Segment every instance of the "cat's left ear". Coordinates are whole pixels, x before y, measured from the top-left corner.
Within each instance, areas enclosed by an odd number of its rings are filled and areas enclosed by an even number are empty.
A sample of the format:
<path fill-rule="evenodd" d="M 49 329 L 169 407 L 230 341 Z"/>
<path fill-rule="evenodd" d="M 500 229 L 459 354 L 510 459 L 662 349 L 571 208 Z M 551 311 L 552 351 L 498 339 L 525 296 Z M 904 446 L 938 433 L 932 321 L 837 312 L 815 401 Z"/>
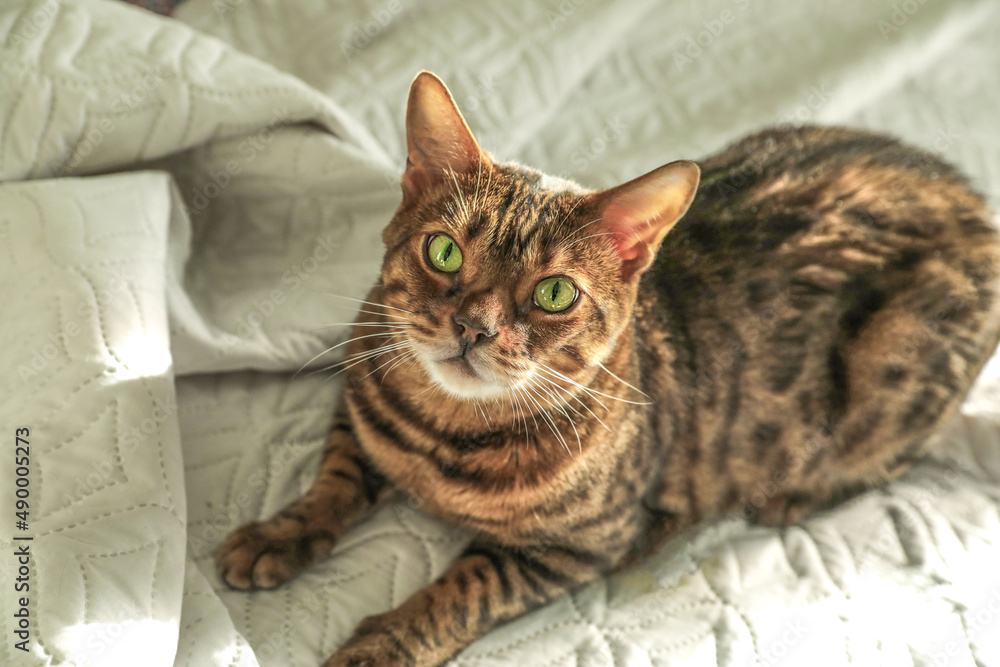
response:
<path fill-rule="evenodd" d="M 605 231 L 610 232 L 622 261 L 622 278 L 628 283 L 648 268 L 668 231 L 684 216 L 694 199 L 700 179 L 700 168 L 692 161 L 680 160 L 668 164 L 624 184 L 593 195 Z"/>
<path fill-rule="evenodd" d="M 489 157 L 481 150 L 446 86 L 438 77 L 428 71 L 421 71 L 411 84 L 406 115 L 407 145 L 407 161 L 402 183 L 405 200 L 416 200 L 428 191 L 443 183 L 450 182 L 453 173 L 460 174 L 487 168 L 490 163 Z"/>

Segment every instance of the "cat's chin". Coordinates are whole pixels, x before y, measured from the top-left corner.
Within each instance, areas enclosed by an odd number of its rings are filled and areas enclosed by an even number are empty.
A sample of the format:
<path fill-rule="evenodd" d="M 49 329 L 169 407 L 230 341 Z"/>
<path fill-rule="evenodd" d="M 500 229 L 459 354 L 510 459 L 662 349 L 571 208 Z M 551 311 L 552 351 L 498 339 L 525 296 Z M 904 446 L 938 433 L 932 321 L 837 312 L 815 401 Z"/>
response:
<path fill-rule="evenodd" d="M 422 359 L 424 366 L 433 382 L 452 396 L 465 400 L 494 398 L 505 395 L 508 391 L 506 387 L 483 379 L 466 360 L 459 358 L 453 358 L 441 361 Z"/>

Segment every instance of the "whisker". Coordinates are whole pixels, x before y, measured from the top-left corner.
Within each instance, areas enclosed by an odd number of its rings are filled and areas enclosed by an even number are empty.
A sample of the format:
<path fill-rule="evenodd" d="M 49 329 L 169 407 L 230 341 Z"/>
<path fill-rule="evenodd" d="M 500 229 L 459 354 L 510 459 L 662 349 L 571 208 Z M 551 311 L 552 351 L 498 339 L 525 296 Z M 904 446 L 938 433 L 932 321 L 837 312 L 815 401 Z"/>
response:
<path fill-rule="evenodd" d="M 409 324 L 413 324 L 409 318 L 391 313 L 378 312 L 360 308 L 355 312 L 368 314 L 379 317 L 397 318 L 395 319 L 400 320 L 404 322 L 398 322 L 390 321 L 391 323 L 398 324 L 404 323 Z"/>
<path fill-rule="evenodd" d="M 478 166 L 476 186 L 475 192 L 473 198 L 473 205 L 478 208 L 479 205 L 478 199 L 479 195 L 482 171 L 482 154 L 480 151 L 478 158 Z"/>
<path fill-rule="evenodd" d="M 487 428 L 491 429 L 493 428 L 490 417 L 487 412 L 487 405 L 481 405 L 482 412 L 486 422 Z"/>
<path fill-rule="evenodd" d="M 397 362 L 401 359 L 406 360 L 406 356 L 405 354 L 398 357 L 392 357 L 387 361 L 380 364 L 362 378 L 365 379 L 390 363 Z M 380 384 L 381 387 L 388 372 L 392 370 L 390 367 L 383 375 Z M 412 344 L 408 349 L 404 348 L 408 353 L 412 351 Z"/>
<path fill-rule="evenodd" d="M 530 409 L 526 411 L 531 417 L 535 427 L 535 431 L 538 432 L 538 423 L 534 413 Z M 512 387 L 517 394 L 519 398 L 524 398 L 526 403 L 528 402 L 526 397 L 518 387 Z"/>
<path fill-rule="evenodd" d="M 576 401 L 596 420 L 609 432 L 613 432 L 606 424 L 582 399 L 569 390 L 550 379 L 543 377 L 538 378 L 547 382 L 557 389 L 564 392 L 572 399 Z M 582 418 L 583 415 L 574 409 Z"/>
<path fill-rule="evenodd" d="M 536 397 L 539 395 L 534 393 L 529 384 L 523 387 L 526 397 L 538 407 L 539 411 L 539 415 L 548 426 L 550 430 L 555 436 L 557 440 L 567 452 L 572 456 L 572 454 L 564 437 L 555 424 L 551 416 L 545 410 Z"/>
<path fill-rule="evenodd" d="M 356 327 L 376 327 L 394 329 L 404 329 L 414 326 L 410 323 L 396 322 L 344 322 L 340 323 L 332 323 L 319 327 L 310 328 L 308 331 L 320 331 L 343 326 Z"/>
<path fill-rule="evenodd" d="M 599 222 L 604 218 L 598 218 L 592 220 L 578 228 L 568 235 L 566 239 L 564 239 L 560 247 L 570 242 L 576 234 L 578 234 L 591 225 Z"/>
<path fill-rule="evenodd" d="M 454 171 L 449 164 L 449 172 L 455 186 L 456 198 L 466 219 L 469 219 L 469 210 L 463 196 Z"/>
<path fill-rule="evenodd" d="M 388 377 L 389 373 L 396 368 L 401 365 L 410 360 L 409 355 L 403 355 L 395 359 L 395 363 L 392 364 L 383 374 L 379 382 L 379 386 L 382 387 L 386 378 Z"/>
<path fill-rule="evenodd" d="M 537 387 L 548 392 L 555 406 L 556 405 L 571 410 L 578 416 L 583 417 L 584 415 L 572 405 L 572 403 L 562 401 L 557 394 L 543 385 L 538 384 Z M 555 385 L 553 381 L 548 378 L 535 376 L 531 381 L 543 381 Z M 569 392 L 568 391 L 570 398 L 576 399 L 576 396 Z"/>
<path fill-rule="evenodd" d="M 567 245 L 566 248 L 567 249 L 571 248 L 572 246 L 587 240 L 593 238 L 604 236 L 613 236 L 616 234 L 613 232 L 602 232 L 583 237 Z"/>
<path fill-rule="evenodd" d="M 393 349 L 380 350 L 378 354 L 366 356 L 365 358 L 355 360 L 349 365 L 332 374 L 324 380 L 324 384 L 330 381 L 354 367 L 369 360 L 383 355 L 401 348 L 395 348 Z M 333 367 L 330 367 L 324 370 L 328 370 Z"/>
<path fill-rule="evenodd" d="M 540 370 L 553 374 L 557 377 L 580 388 L 589 394 L 602 396 L 614 400 L 625 403 L 636 405 L 651 405 L 651 402 L 642 402 L 632 401 L 608 394 L 589 388 L 542 364 L 537 364 Z M 602 404 L 602 407 L 607 407 Z"/>
<path fill-rule="evenodd" d="M 619 377 L 612 372 L 608 369 L 600 362 L 598 362 L 598 366 L 614 378 L 626 386 L 632 389 L 647 398 L 651 398 L 650 396 L 638 388 L 630 384 Z"/>
<path fill-rule="evenodd" d="M 473 404 L 474 410 L 476 413 L 482 420 L 484 424 L 487 429 L 492 429 L 492 425 L 486 411 L 486 405 L 481 405 L 479 399 L 474 399 Z"/>
<path fill-rule="evenodd" d="M 487 184 L 483 194 L 484 201 L 488 198 L 491 188 L 492 180 L 495 170 L 491 165 L 488 176 Z M 482 208 L 482 206 L 477 202 L 478 207 Z"/>
<path fill-rule="evenodd" d="M 519 387 L 515 387 L 515 389 L 525 400 L 526 404 L 533 405 L 538 409 L 537 412 L 531 412 L 532 418 L 534 419 L 536 415 L 544 420 L 546 416 L 543 408 L 532 396 L 528 394 L 526 385 Z M 535 420 L 536 431 L 538 427 L 537 420 Z"/>
<path fill-rule="evenodd" d="M 399 335 L 403 332 L 390 332 L 388 333 L 377 333 L 354 337 L 332 346 L 322 351 L 304 363 L 292 377 L 292 379 L 296 378 L 305 368 L 322 356 L 338 348 L 358 340 L 369 338 L 382 336 L 387 338 L 391 338 Z"/>
<path fill-rule="evenodd" d="M 560 225 L 568 219 L 579 205 L 586 198 L 581 196 L 571 208 L 559 221 Z M 587 225 L 592 224 L 591 222 Z M 600 218 L 597 219 L 600 220 Z"/>
<path fill-rule="evenodd" d="M 324 292 L 326 295 L 368 305 L 379 307 L 388 308 L 394 310 L 411 314 L 417 314 L 413 311 L 388 305 L 383 303 L 373 302 L 362 299 L 340 295 L 328 292 Z"/>
<path fill-rule="evenodd" d="M 553 371 L 546 366 L 539 363 L 537 365 L 538 370 L 544 373 L 550 374 L 558 379 L 562 379 L 579 388 L 589 396 L 602 408 L 607 411 L 608 407 L 595 395 L 591 394 L 588 388 L 558 373 Z"/>
<path fill-rule="evenodd" d="M 305 288 L 321 294 L 362 304 L 366 304 L 380 308 L 389 309 L 416 315 L 419 313 L 381 303 L 372 302 L 365 300 L 353 298 L 323 290 L 307 287 Z M 355 312 L 369 314 L 374 316 L 395 318 L 410 323 L 410 319 L 407 317 L 387 312 L 374 311 L 363 308 L 358 308 Z M 336 306 L 340 304 L 330 304 Z"/>
<path fill-rule="evenodd" d="M 538 392 L 543 395 L 548 396 L 550 401 L 552 401 L 555 408 L 560 411 L 569 423 L 575 434 L 578 445 L 578 450 L 582 455 L 582 444 L 579 433 L 573 420 L 565 409 L 559 402 L 553 392 L 539 383 L 534 378 L 529 378 L 529 384 Z"/>
<path fill-rule="evenodd" d="M 511 406 L 512 414 L 515 418 L 515 423 L 519 414 L 520 420 L 523 425 L 526 438 L 525 441 L 527 447 L 529 444 L 529 435 L 526 418 L 523 411 L 520 407 L 519 401 L 515 401 L 515 397 L 511 387 L 507 391 Z"/>
<path fill-rule="evenodd" d="M 522 403 L 521 398 L 517 393 L 515 395 L 519 409 L 521 412 L 525 430 L 526 442 L 525 440 L 526 448 L 530 446 L 530 432 L 528 426 L 527 419 L 527 415 L 529 412 Z M 536 432 L 537 430 L 537 422 L 536 424 Z"/>
<path fill-rule="evenodd" d="M 367 360 L 395 350 L 404 348 L 412 344 L 407 341 L 402 341 L 381 346 L 352 355 L 338 362 L 311 372 L 311 374 L 332 370 L 338 366 L 345 364 L 351 364 L 340 370 L 337 374 L 342 373 L 357 364 Z"/>
<path fill-rule="evenodd" d="M 431 389 L 435 387 L 433 383 L 429 383 L 425 388 L 413 396 L 413 400 L 418 398 Z M 416 355 L 414 355 L 414 359 L 416 360 Z"/>
<path fill-rule="evenodd" d="M 506 393 L 507 398 L 510 403 L 511 408 L 512 424 L 512 429 L 516 429 L 517 423 L 517 415 L 514 409 L 514 405 L 511 393 L 509 388 L 507 388 Z M 514 451 L 515 459 L 516 460 L 519 449 L 519 444 L 515 443 Z"/>

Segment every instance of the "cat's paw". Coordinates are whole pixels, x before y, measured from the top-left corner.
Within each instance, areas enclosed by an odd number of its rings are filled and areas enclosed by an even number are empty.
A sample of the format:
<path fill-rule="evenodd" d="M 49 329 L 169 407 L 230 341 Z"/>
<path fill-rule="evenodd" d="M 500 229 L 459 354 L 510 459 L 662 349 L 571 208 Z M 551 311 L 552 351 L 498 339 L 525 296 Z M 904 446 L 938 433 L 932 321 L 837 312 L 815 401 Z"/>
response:
<path fill-rule="evenodd" d="M 346 649 L 339 651 L 332 656 L 324 663 L 323 667 L 386 667 L 387 664 L 377 652 L 362 648 L 356 648 L 352 649 Z"/>
<path fill-rule="evenodd" d="M 325 662 L 323 667 L 398 667 L 425 664 L 427 663 L 397 641 L 388 633 L 377 633 L 359 637 L 355 637 L 333 655 Z"/>
<path fill-rule="evenodd" d="M 432 645 L 426 639 L 419 641 L 409 634 L 413 626 L 401 627 L 400 611 L 366 617 L 360 622 L 351 638 L 325 663 L 323 667 L 425 667 L 444 664 L 445 660 L 460 649 L 460 645 L 450 644 L 447 638 Z"/>
<path fill-rule="evenodd" d="M 325 530 L 308 530 L 300 523 L 292 520 L 278 518 L 265 522 L 251 522 L 234 531 L 216 552 L 215 561 L 220 576 L 227 585 L 235 589 L 244 590 L 273 589 L 289 581 L 316 560 L 330 552 L 335 542 L 333 534 Z"/>

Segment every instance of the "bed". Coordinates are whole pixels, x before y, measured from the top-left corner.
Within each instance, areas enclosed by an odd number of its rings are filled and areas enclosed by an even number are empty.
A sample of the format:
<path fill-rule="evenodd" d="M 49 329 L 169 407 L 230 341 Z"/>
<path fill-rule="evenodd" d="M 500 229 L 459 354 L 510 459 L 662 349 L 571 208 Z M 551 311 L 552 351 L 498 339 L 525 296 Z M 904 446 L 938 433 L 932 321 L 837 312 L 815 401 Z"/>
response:
<path fill-rule="evenodd" d="M 403 113 L 407 87 L 418 69 L 430 69 L 446 80 L 482 145 L 500 159 L 514 159 L 597 188 L 621 182 L 674 159 L 701 157 L 755 128 L 774 123 L 840 123 L 890 132 L 959 164 L 996 207 L 1000 202 L 1000 42 L 1000 5 L 990 0 L 819 0 L 791 4 L 776 0 L 488 2 L 401 0 L 291 3 L 278 0 L 186 0 L 171 19 L 105 0 L 9 0 L 0 7 L 0 382 L 0 422 L 13 451 L 16 428 L 28 429 L 30 510 L 23 529 L 8 514 L 0 524 L 2 665 L 311 666 L 341 645 L 361 617 L 394 607 L 441 572 L 471 536 L 422 514 L 418 498 L 392 501 L 341 541 L 332 557 L 280 590 L 250 594 L 226 590 L 214 572 L 211 553 L 232 527 L 277 511 L 310 484 L 340 386 L 327 370 L 337 354 L 314 356 L 345 338 L 356 304 L 378 273 L 381 230 L 397 204 L 404 156 Z M 490 633 L 453 659 L 458 666 L 1000 665 L 1000 361 L 993 360 L 929 460 L 886 490 L 872 491 L 790 529 L 764 529 L 730 516 L 683 535 L 642 566 L 595 583 Z M 30 545 L 29 591 L 13 593 L 22 545 Z M 0 483 L 6 508 L 19 476 L 6 453 Z"/>

